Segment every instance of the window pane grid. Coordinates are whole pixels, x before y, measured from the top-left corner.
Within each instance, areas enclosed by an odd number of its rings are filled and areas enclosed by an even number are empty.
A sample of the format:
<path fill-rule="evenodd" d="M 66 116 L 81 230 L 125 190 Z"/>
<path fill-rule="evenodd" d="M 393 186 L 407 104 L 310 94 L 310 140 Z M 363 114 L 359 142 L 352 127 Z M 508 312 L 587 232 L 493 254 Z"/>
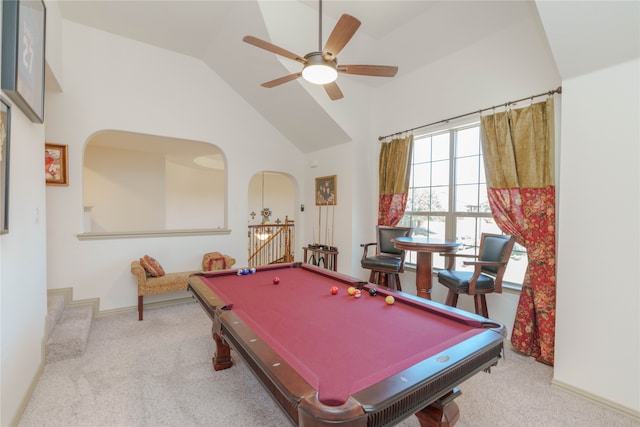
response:
<path fill-rule="evenodd" d="M 399 225 L 412 227 L 413 235 L 424 236 L 457 241 L 460 245 L 459 252 L 467 254 L 477 255 L 482 233 L 502 233 L 492 217 L 488 201 L 486 180 L 479 124 L 476 123 L 465 127 L 416 137 L 414 143 L 413 161 L 411 171 L 407 209 Z M 516 243 L 504 279 L 508 282 L 518 283 L 523 279 L 527 264 L 526 250 Z M 445 257 L 433 256 L 433 268 L 444 268 Z M 414 265 L 418 257 L 414 251 L 408 251 L 406 262 Z M 458 262 L 457 269 L 469 268 Z"/>

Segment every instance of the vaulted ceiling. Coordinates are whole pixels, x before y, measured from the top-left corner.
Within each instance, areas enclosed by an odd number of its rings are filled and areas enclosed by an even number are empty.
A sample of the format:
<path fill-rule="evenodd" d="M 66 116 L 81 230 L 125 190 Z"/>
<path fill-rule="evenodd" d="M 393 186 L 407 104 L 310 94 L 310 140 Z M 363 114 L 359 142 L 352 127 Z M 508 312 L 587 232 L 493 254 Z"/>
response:
<path fill-rule="evenodd" d="M 329 100 L 323 88 L 299 79 L 271 89 L 262 88 L 259 84 L 301 70 L 301 64 L 242 42 L 244 35 L 253 35 L 302 56 L 323 45 L 340 16 L 345 12 L 359 19 L 363 24 L 338 57 L 338 63 L 399 66 L 399 73 L 394 79 L 399 79 L 524 19 L 539 19 L 536 4 L 532 1 L 433 1 L 370 0 L 350 1 L 325 0 L 322 5 L 322 40 L 319 44 L 318 2 L 302 0 L 262 1 L 249 0 L 217 1 L 164 0 L 160 1 L 59 1 L 62 18 L 200 59 L 207 64 L 243 98 L 305 153 L 350 141 L 351 137 L 343 122 L 346 110 L 366 106 L 375 90 L 388 82 L 390 78 L 341 75 L 337 82 L 346 98 L 336 101 Z M 543 4 L 542 11 L 549 16 L 544 31 L 551 35 L 566 67 L 573 73 L 598 55 L 575 51 L 567 41 L 579 42 L 580 35 L 604 34 L 596 48 L 617 56 L 620 37 L 638 36 L 633 14 L 623 22 L 623 28 L 632 28 L 632 33 L 616 31 L 605 31 L 597 21 L 587 29 L 580 25 L 580 20 L 595 20 L 606 2 L 581 2 L 601 5 L 589 8 L 587 18 L 571 9 L 571 2 L 537 2 Z M 630 14 L 623 8 L 606 17 L 619 20 Z M 559 16 L 551 3 L 563 4 Z M 570 16 L 578 25 L 566 20 Z M 621 23 L 610 22 L 614 28 Z"/>

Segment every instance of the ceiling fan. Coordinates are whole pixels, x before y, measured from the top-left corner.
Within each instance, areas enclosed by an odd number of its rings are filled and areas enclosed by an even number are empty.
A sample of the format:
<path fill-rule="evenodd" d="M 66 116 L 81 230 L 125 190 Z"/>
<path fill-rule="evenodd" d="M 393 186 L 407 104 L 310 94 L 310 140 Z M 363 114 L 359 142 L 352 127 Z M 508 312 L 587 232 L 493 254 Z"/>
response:
<path fill-rule="evenodd" d="M 278 78 L 261 84 L 264 88 L 272 88 L 301 77 L 310 82 L 316 84 L 323 85 L 329 97 L 333 100 L 343 99 L 343 94 L 335 81 L 339 74 L 345 74 L 382 77 L 392 77 L 396 75 L 399 67 L 376 65 L 338 65 L 337 56 L 350 40 L 361 24 L 359 20 L 351 15 L 343 14 L 333 29 L 323 49 L 322 44 L 322 0 L 319 0 L 319 34 L 318 51 L 310 52 L 303 57 L 271 43 L 252 36 L 244 36 L 243 41 L 265 50 L 299 62 L 304 65 L 303 69 L 299 72 Z"/>

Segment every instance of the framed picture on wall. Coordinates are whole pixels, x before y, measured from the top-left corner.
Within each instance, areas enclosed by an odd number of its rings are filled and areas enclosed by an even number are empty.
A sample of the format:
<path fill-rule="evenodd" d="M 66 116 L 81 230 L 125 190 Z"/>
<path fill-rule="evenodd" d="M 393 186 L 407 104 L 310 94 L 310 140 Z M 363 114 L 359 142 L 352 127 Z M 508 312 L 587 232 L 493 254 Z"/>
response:
<path fill-rule="evenodd" d="M 315 179 L 315 204 L 320 206 L 327 205 L 337 205 L 337 178 L 336 174 L 331 176 L 319 177 Z"/>
<path fill-rule="evenodd" d="M 59 185 L 64 186 L 68 185 L 68 168 L 67 145 L 62 145 L 49 143 L 45 143 L 45 167 L 46 185 Z"/>
<path fill-rule="evenodd" d="M 0 97 L 0 234 L 4 234 L 8 233 L 8 219 L 9 197 L 9 166 L 10 144 L 10 126 L 11 110 L 10 106 L 4 99 Z"/>
<path fill-rule="evenodd" d="M 2 70 L 1 87 L 7 95 L 29 118 L 32 122 L 43 123 L 44 119 L 44 91 L 45 35 L 46 9 L 43 0 L 14 0 L 2 2 Z"/>

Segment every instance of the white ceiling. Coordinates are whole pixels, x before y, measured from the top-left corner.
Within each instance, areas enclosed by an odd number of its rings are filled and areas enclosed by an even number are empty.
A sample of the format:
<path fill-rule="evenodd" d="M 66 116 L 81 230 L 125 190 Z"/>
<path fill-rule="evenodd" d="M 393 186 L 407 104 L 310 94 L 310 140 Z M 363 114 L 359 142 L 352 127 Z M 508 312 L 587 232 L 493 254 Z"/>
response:
<path fill-rule="evenodd" d="M 299 79 L 271 89 L 260 88 L 260 83 L 299 71 L 301 64 L 244 43 L 241 38 L 251 34 L 302 56 L 319 48 L 318 2 L 309 0 L 266 0 L 205 1 L 177 0 L 75 1 L 63 0 L 59 2 L 62 17 L 79 23 L 187 55 L 202 59 L 243 98 L 304 152 L 308 152 L 352 140 L 339 123 L 340 103 L 357 104 L 358 87 L 376 88 L 388 82 L 389 78 L 341 75 L 337 82 L 345 96 L 343 100 L 329 101 L 324 90 Z M 322 45 L 342 13 L 349 13 L 363 23 L 338 58 L 338 64 L 395 65 L 399 67 L 398 78 L 426 66 L 524 19 L 539 19 L 536 3 L 529 0 L 520 1 L 340 0 L 323 0 Z M 585 67 L 591 67 L 600 50 L 606 53 L 606 62 L 637 51 L 638 42 L 623 42 L 624 49 L 610 44 L 635 36 L 638 40 L 637 1 L 617 2 L 606 1 L 582 2 L 594 5 L 584 14 L 575 14 L 576 2 L 539 1 L 549 19 L 544 24 L 549 41 L 558 44 L 554 54 L 563 56 L 558 62 L 573 74 Z M 595 42 L 596 52 L 575 48 L 584 37 Z M 590 21 L 606 8 L 605 21 Z M 607 8 L 610 3 L 625 3 L 627 7 Z M 598 43 L 600 32 L 605 37 Z"/>

